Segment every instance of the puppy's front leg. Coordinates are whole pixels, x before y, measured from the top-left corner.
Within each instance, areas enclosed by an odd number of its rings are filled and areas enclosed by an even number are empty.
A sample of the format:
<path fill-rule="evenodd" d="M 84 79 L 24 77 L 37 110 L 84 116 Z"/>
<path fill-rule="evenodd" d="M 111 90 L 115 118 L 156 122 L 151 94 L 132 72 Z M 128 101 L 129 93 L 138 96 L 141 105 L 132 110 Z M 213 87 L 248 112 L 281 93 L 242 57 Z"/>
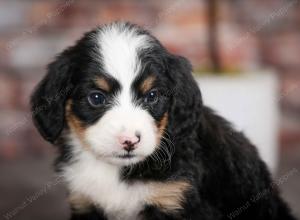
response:
<path fill-rule="evenodd" d="M 181 219 L 182 220 L 182 218 L 177 217 L 171 214 L 168 214 L 160 210 L 156 207 L 152 206 L 147 206 L 143 211 L 141 214 L 141 219 L 146 220 L 177 220 Z"/>
<path fill-rule="evenodd" d="M 69 220 L 106 220 L 108 219 L 103 216 L 98 215 L 94 215 L 89 213 L 87 214 L 83 214 L 77 215 L 79 214 L 72 215 L 71 219 Z"/>
<path fill-rule="evenodd" d="M 98 212 L 99 211 L 93 210 L 90 211 L 86 213 L 75 213 L 75 212 L 71 214 L 71 216 L 70 220 L 108 220 L 103 214 Z"/>
<path fill-rule="evenodd" d="M 182 214 L 184 213 L 185 209 L 184 205 L 186 201 L 188 193 L 193 188 L 191 182 L 185 179 L 180 179 L 176 180 L 172 179 L 174 180 L 170 180 L 163 182 L 154 182 L 150 183 L 148 188 L 149 194 L 146 200 L 146 205 L 144 209 L 141 214 L 143 220 L 173 220 L 178 219 L 183 220 Z"/>

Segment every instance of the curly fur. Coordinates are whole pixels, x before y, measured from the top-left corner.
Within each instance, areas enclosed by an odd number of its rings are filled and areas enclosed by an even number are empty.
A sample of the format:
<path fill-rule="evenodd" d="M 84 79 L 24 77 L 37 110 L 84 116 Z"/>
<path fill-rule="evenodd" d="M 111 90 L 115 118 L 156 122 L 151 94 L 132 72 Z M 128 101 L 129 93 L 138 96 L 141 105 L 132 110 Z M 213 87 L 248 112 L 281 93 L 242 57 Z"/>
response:
<path fill-rule="evenodd" d="M 171 54 L 149 33 L 141 28 L 128 23 L 120 24 L 123 32 L 134 30 L 137 35 L 149 38 L 146 42 L 152 45 L 145 45 L 139 53 L 141 60 L 141 65 L 148 63 L 155 63 L 154 72 L 159 73 L 155 76 L 163 82 L 163 101 L 153 109 L 148 110 L 156 122 L 158 126 L 162 126 L 162 118 L 168 116 L 164 120 L 163 134 L 159 146 L 152 155 L 141 161 L 130 166 L 122 166 L 121 171 L 115 171 L 120 182 L 113 182 L 111 186 L 120 187 L 115 189 L 107 189 L 113 194 L 127 201 L 117 201 L 116 197 L 112 202 L 120 202 L 120 208 L 127 204 L 129 209 L 120 209 L 118 215 L 113 212 L 110 203 L 99 198 L 100 203 L 96 204 L 97 190 L 101 190 L 102 185 L 98 187 L 94 185 L 106 178 L 103 173 L 109 177 L 115 170 L 109 167 L 98 166 L 97 158 L 89 155 L 86 163 L 76 164 L 81 157 L 78 152 L 82 150 L 77 141 L 71 134 L 70 124 L 81 132 L 93 125 L 111 107 L 106 107 L 96 114 L 87 105 L 83 105 L 81 98 L 90 85 L 84 84 L 87 80 L 91 80 L 99 71 L 103 71 L 102 59 L 99 53 L 100 49 L 96 36 L 104 30 L 120 23 L 115 23 L 104 27 L 100 27 L 88 33 L 74 46 L 66 50 L 55 59 L 49 66 L 48 73 L 38 86 L 31 98 L 34 123 L 43 137 L 58 147 L 59 153 L 56 165 L 57 171 L 65 174 L 69 167 L 78 167 L 75 173 L 66 176 L 66 182 L 76 179 L 85 168 L 91 171 L 89 176 L 80 176 L 77 181 L 84 179 L 90 182 L 90 187 L 82 188 L 88 190 L 95 190 L 84 196 L 71 194 L 78 188 L 82 189 L 75 183 L 68 185 L 72 199 L 71 205 L 72 211 L 72 220 L 130 219 L 134 218 L 148 220 L 173 220 L 177 219 L 196 220 L 250 219 L 263 220 L 291 220 L 295 219 L 290 213 L 289 209 L 285 203 L 280 197 L 276 187 L 272 182 L 269 172 L 265 164 L 260 158 L 255 148 L 243 134 L 233 129 L 228 122 L 203 104 L 200 91 L 191 73 L 192 69 L 190 64 L 185 58 Z M 54 97 L 68 87 L 69 91 L 58 97 L 50 104 L 45 97 Z M 252 198 L 267 190 L 264 196 L 256 200 Z M 119 85 L 115 82 L 111 82 L 111 89 L 118 89 Z M 121 213 L 138 212 L 129 214 L 123 217 Z M 72 104 L 67 108 L 68 100 L 72 100 Z M 40 106 L 44 106 L 43 110 L 38 110 Z M 143 44 L 142 40 L 134 43 Z"/>

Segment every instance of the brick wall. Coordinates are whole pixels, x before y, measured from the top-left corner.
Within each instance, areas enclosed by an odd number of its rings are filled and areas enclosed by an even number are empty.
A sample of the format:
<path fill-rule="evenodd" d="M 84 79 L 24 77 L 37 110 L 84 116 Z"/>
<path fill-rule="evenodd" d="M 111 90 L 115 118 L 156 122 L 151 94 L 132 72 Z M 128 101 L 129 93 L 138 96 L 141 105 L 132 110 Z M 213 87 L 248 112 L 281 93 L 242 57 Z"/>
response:
<path fill-rule="evenodd" d="M 43 142 L 33 127 L 30 117 L 28 104 L 29 96 L 34 86 L 41 78 L 45 72 L 45 65 L 52 60 L 53 56 L 72 43 L 91 27 L 119 19 L 131 21 L 147 27 L 172 51 L 188 57 L 197 70 L 207 69 L 209 62 L 207 48 L 207 21 L 205 1 L 192 0 L 140 1 L 135 0 L 109 1 L 81 1 L 77 0 L 51 1 L 37 1 L 33 0 L 23 1 L 10 1 L 0 0 L 0 136 L 0 154 L 8 158 L 12 158 L 27 152 L 40 155 L 48 152 L 48 145 Z M 282 127 L 281 138 L 283 146 L 296 146 L 300 141 L 300 75 L 299 71 L 300 63 L 300 26 L 299 0 L 269 0 L 261 1 L 255 0 L 245 1 L 221 1 L 218 13 L 219 25 L 219 39 L 222 64 L 225 69 L 248 71 L 264 67 L 270 67 L 275 69 L 281 81 L 281 89 L 280 104 L 282 111 Z"/>

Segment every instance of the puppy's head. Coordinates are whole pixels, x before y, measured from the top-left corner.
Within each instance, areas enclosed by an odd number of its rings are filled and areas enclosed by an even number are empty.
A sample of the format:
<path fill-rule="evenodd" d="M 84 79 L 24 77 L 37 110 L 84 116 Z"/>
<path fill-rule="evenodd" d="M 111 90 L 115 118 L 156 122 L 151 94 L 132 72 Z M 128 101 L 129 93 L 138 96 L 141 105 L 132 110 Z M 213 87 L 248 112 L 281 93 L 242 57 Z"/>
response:
<path fill-rule="evenodd" d="M 100 27 L 88 33 L 72 47 L 66 50 L 56 58 L 54 62 L 49 65 L 48 72 L 35 91 L 31 99 L 34 122 L 43 137 L 53 143 L 61 136 L 65 136 L 65 140 L 69 141 L 74 151 L 89 151 L 96 157 L 111 163 L 123 166 L 133 164 L 143 160 L 159 148 L 162 139 L 166 130 L 172 128 L 181 132 L 190 117 L 189 113 L 197 95 L 200 101 L 199 91 L 190 74 L 191 70 L 188 62 L 185 59 L 169 54 L 154 37 L 139 27 L 126 23 L 119 22 Z"/>

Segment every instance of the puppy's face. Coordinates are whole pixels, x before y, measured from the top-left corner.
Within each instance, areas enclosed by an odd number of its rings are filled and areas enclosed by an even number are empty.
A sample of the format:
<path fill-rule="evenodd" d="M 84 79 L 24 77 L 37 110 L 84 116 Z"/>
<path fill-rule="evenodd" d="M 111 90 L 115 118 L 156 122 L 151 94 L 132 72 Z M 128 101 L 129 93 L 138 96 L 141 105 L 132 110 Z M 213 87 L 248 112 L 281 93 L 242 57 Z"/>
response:
<path fill-rule="evenodd" d="M 160 58 L 162 52 L 160 46 L 156 44 L 150 36 L 144 33 L 140 33 L 134 28 L 127 29 L 121 25 L 116 25 L 101 29 L 79 42 L 80 51 L 76 54 L 74 76 L 71 80 L 75 90 L 65 103 L 65 120 L 68 126 L 68 139 L 80 150 L 88 150 L 100 159 L 120 166 L 133 164 L 143 160 L 154 152 L 159 146 L 168 123 L 169 91 L 171 86 L 168 78 L 164 74 L 165 68 Z M 92 45 L 92 50 L 84 45 Z"/>
<path fill-rule="evenodd" d="M 37 87 L 31 98 L 33 120 L 40 133 L 44 138 L 60 147 L 62 161 L 68 160 L 86 150 L 100 160 L 120 166 L 125 166 L 137 163 L 150 156 L 157 150 L 157 155 L 153 155 L 152 161 L 161 154 L 168 154 L 170 145 L 163 136 L 166 130 L 171 131 L 171 136 L 182 137 L 190 132 L 195 125 L 198 113 L 195 109 L 201 109 L 201 94 L 191 74 L 191 66 L 186 59 L 171 54 L 151 35 L 140 27 L 126 23 L 119 22 L 100 27 L 88 33 L 72 47 L 65 50 L 48 67 L 48 72 L 44 78 Z"/>
<path fill-rule="evenodd" d="M 119 79 L 111 74 L 95 73 L 86 73 L 87 75 L 82 82 L 78 85 L 73 94 L 66 102 L 66 120 L 70 130 L 71 138 L 75 138 L 80 141 L 80 145 L 85 150 L 89 150 L 97 156 L 109 162 L 124 165 L 137 162 L 152 154 L 159 145 L 168 121 L 168 106 L 169 98 L 165 95 L 167 87 L 164 82 L 154 68 L 143 71 L 130 78 Z"/>

